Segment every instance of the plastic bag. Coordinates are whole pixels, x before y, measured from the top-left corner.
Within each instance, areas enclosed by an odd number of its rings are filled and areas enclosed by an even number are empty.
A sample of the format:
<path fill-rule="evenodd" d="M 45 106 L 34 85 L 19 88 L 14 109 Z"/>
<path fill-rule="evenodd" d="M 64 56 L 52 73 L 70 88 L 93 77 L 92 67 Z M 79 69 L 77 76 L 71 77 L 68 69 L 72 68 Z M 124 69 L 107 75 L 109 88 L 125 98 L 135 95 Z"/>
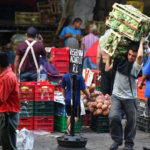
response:
<path fill-rule="evenodd" d="M 18 44 L 23 41 L 27 40 L 27 36 L 26 38 L 25 34 L 14 34 L 11 39 L 11 40 L 14 44 Z"/>
<path fill-rule="evenodd" d="M 28 150 L 33 149 L 34 145 L 34 138 L 32 133 L 28 130 L 24 128 L 19 132 L 18 130 L 17 135 L 17 146 L 18 150 Z"/>
<path fill-rule="evenodd" d="M 106 44 L 107 40 L 111 34 L 113 30 L 112 29 L 108 29 L 103 36 L 102 35 L 99 41 L 99 48 L 102 49 L 103 49 Z"/>

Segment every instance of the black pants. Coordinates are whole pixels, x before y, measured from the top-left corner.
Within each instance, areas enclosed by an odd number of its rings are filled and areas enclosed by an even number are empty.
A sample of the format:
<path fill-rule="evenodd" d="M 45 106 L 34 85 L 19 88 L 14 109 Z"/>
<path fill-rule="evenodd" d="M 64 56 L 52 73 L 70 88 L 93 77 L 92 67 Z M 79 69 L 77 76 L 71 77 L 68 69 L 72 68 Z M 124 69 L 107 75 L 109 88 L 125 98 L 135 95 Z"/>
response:
<path fill-rule="evenodd" d="M 0 118 L 0 139 L 2 147 L 3 150 L 18 150 L 16 145 L 17 135 L 16 131 L 19 123 L 19 113 L 15 113 L 5 117 L 5 119 L 1 117 Z"/>
<path fill-rule="evenodd" d="M 111 70 L 113 71 L 106 72 L 105 69 L 105 63 L 102 63 L 101 66 L 101 91 L 104 95 L 108 94 L 111 95 L 112 94 L 113 86 L 115 75 L 115 71 Z"/>

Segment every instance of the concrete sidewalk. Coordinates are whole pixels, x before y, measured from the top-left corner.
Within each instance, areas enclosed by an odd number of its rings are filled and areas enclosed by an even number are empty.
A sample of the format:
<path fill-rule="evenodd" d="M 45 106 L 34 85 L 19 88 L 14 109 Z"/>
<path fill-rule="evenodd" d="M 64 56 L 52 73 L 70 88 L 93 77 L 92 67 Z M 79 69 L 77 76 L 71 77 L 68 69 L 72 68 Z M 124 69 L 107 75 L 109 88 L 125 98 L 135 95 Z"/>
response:
<path fill-rule="evenodd" d="M 107 132 L 107 134 L 98 134 L 88 129 L 89 130 L 83 130 L 81 131 L 81 135 L 87 138 L 88 138 L 88 142 L 86 148 L 87 146 L 87 150 L 109 150 L 109 148 L 112 143 L 112 141 L 110 136 Z M 63 133 L 56 132 L 51 134 L 47 136 L 45 136 L 35 135 L 35 137 L 34 150 L 56 150 L 57 144 L 56 137 L 59 136 L 63 135 Z M 137 130 L 137 134 L 136 136 L 134 150 L 143 150 L 143 146 L 150 146 L 150 134 Z M 122 150 L 124 146 L 120 146 L 118 150 Z"/>

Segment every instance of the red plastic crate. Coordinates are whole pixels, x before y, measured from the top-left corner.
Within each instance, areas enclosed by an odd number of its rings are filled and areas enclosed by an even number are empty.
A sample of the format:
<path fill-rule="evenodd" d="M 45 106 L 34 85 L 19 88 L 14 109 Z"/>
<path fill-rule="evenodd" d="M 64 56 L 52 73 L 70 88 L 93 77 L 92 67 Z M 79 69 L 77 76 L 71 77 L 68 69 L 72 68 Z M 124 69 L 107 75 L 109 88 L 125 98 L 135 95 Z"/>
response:
<path fill-rule="evenodd" d="M 101 81 L 98 80 L 99 74 L 98 76 L 98 71 L 96 70 L 94 71 L 93 69 L 92 72 L 94 72 L 93 82 L 91 83 L 93 83 L 97 86 L 95 87 L 100 87 L 101 85 Z"/>
<path fill-rule="evenodd" d="M 82 116 L 82 120 L 81 125 L 84 126 L 91 126 L 91 113 L 90 112 L 86 112 L 86 114 Z"/>
<path fill-rule="evenodd" d="M 57 70 L 61 73 L 68 73 L 69 71 L 69 62 L 53 62 L 53 64 Z"/>
<path fill-rule="evenodd" d="M 35 85 L 35 101 L 54 101 L 54 90 L 55 86 L 53 85 Z"/>
<path fill-rule="evenodd" d="M 69 63 L 69 49 L 63 48 L 52 48 L 51 51 L 51 53 L 53 57 L 53 61 L 61 62 L 62 61 L 68 61 Z"/>
<path fill-rule="evenodd" d="M 18 130 L 20 130 L 24 128 L 28 129 L 29 130 L 33 130 L 33 117 L 20 117 L 19 119 L 19 123 Z"/>
<path fill-rule="evenodd" d="M 34 117 L 34 130 L 37 131 L 43 131 L 50 132 L 54 132 L 54 117 Z"/>
<path fill-rule="evenodd" d="M 59 86 L 55 86 L 55 91 L 60 92 L 62 92 L 61 85 Z"/>
<path fill-rule="evenodd" d="M 19 87 L 20 101 L 34 101 L 34 92 L 35 90 L 34 85 L 32 85 L 20 84 Z"/>

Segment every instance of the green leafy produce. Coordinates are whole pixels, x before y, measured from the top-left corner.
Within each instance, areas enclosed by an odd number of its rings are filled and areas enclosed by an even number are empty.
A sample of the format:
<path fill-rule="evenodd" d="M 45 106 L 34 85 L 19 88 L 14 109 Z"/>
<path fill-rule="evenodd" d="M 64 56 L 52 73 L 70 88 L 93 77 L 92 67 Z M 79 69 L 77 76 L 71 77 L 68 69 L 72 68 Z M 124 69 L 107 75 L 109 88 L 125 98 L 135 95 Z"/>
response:
<path fill-rule="evenodd" d="M 113 40 L 115 35 L 113 34 L 111 34 L 108 39 L 108 43 L 112 43 Z"/>
<path fill-rule="evenodd" d="M 118 27 L 119 32 L 124 32 L 128 30 L 128 27 L 126 25 L 122 24 Z"/>
<path fill-rule="evenodd" d="M 138 21 L 137 23 L 136 21 L 132 19 L 131 22 L 131 23 L 133 26 L 137 26 L 138 25 Z"/>
<path fill-rule="evenodd" d="M 125 45 L 131 43 L 131 40 L 128 39 L 124 37 L 121 38 L 121 43 Z"/>

